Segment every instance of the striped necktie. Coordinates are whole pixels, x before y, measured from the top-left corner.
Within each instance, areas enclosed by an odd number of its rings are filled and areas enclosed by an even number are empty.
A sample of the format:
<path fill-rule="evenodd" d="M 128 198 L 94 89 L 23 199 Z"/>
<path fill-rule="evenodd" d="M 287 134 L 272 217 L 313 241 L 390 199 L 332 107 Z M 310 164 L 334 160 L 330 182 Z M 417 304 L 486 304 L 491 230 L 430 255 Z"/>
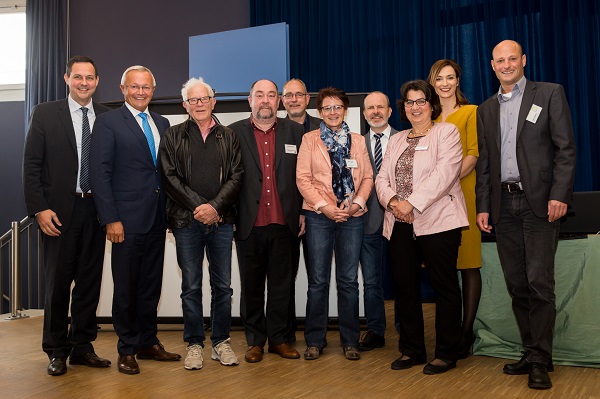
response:
<path fill-rule="evenodd" d="M 382 154 L 382 150 L 381 139 L 383 135 L 383 133 L 374 133 L 374 137 L 376 141 L 375 145 L 374 160 L 377 171 L 378 173 L 381 167 L 383 155 Z"/>
<path fill-rule="evenodd" d="M 152 157 L 155 166 L 156 164 L 156 153 L 154 137 L 149 123 L 146 114 L 142 112 L 137 115 L 142 119 L 142 123 L 143 131 L 146 137 Z"/>
<path fill-rule="evenodd" d="M 87 114 L 89 110 L 85 107 L 81 107 L 80 109 L 82 112 L 82 134 L 81 147 L 80 170 L 80 186 L 82 193 L 86 193 L 90 190 L 89 167 L 89 159 L 91 139 L 91 133 L 88 116 Z"/>

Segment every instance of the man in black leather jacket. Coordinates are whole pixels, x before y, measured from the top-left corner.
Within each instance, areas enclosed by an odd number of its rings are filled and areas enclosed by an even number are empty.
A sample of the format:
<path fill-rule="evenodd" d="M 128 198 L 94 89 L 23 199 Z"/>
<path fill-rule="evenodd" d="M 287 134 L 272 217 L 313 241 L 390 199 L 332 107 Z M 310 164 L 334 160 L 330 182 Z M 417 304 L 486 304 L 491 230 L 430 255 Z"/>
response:
<path fill-rule="evenodd" d="M 206 247 L 211 289 L 211 327 L 212 359 L 218 360 L 224 365 L 235 365 L 239 362 L 231 348 L 229 338 L 231 319 L 231 264 L 233 229 L 236 214 L 235 207 L 240 192 L 243 172 L 239 142 L 237 137 L 231 129 L 220 124 L 211 114 L 216 102 L 212 88 L 201 79 L 192 78 L 184 84 L 182 91 L 183 104 L 190 116 L 188 120 L 167 130 L 161 143 L 161 160 L 164 177 L 164 186 L 168 197 L 167 206 L 168 223 L 175 237 L 178 263 L 182 271 L 182 303 L 184 322 L 184 339 L 188 344 L 184 367 L 190 370 L 202 368 L 205 334 L 203 322 L 202 289 L 203 255 Z"/>

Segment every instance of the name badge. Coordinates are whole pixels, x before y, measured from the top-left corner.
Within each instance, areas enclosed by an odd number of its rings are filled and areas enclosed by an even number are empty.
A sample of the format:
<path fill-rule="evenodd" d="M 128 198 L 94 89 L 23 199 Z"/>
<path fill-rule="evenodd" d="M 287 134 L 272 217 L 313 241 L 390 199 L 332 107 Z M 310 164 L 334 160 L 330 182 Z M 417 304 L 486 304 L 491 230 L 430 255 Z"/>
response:
<path fill-rule="evenodd" d="M 415 151 L 426 151 L 428 148 L 428 146 L 416 146 L 415 149 Z"/>
<path fill-rule="evenodd" d="M 285 153 L 290 154 L 297 154 L 297 149 L 296 145 L 292 144 L 285 144 Z"/>
<path fill-rule="evenodd" d="M 346 159 L 346 166 L 349 168 L 358 168 L 358 164 L 356 159 Z"/>
<path fill-rule="evenodd" d="M 527 116 L 526 120 L 530 122 L 535 124 L 543 108 L 534 104 L 533 104 Z"/>

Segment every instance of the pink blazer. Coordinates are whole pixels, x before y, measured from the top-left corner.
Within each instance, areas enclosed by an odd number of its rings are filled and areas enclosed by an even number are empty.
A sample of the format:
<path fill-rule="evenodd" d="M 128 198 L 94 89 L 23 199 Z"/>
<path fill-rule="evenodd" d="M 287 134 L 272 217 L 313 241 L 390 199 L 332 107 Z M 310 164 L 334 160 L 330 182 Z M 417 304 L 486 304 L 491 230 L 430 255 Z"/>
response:
<path fill-rule="evenodd" d="M 414 231 L 417 236 L 441 232 L 468 225 L 465 202 L 459 180 L 459 175 L 462 162 L 462 150 L 459 131 L 452 123 L 436 123 L 427 136 L 421 138 L 415 152 L 413 167 L 413 192 L 407 199 L 415 208 L 413 212 L 415 217 L 413 224 Z M 409 130 L 404 130 L 390 138 L 383 161 L 375 182 L 377 195 L 382 206 L 386 209 L 389 202 L 396 194 L 395 169 L 399 157 L 408 146 L 406 140 Z M 391 212 L 386 210 L 384 219 L 383 234 L 386 238 L 390 238 L 395 220 Z"/>
<path fill-rule="evenodd" d="M 320 136 L 320 129 L 306 133 L 303 137 L 298 156 L 296 173 L 298 189 L 303 197 L 303 209 L 321 213 L 316 209 L 328 204 L 337 206 L 337 201 L 332 186 L 332 167 L 329 154 Z M 373 188 L 373 176 L 371 164 L 364 137 L 359 134 L 351 133 L 351 158 L 357 161 L 358 168 L 351 168 L 355 189 L 355 194 L 352 201 L 362 208 L 353 215 L 358 217 L 367 211 L 366 202 Z"/>

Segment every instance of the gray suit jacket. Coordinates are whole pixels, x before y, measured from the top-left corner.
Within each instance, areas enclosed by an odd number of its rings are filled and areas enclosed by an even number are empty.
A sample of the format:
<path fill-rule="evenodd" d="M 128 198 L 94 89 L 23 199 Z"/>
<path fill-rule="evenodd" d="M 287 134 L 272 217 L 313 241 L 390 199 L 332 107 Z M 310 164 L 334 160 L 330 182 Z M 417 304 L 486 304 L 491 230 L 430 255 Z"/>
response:
<path fill-rule="evenodd" d="M 374 188 L 367 202 L 368 211 L 365 215 L 364 234 L 372 234 L 376 233 L 378 229 L 382 227 L 385 210 L 378 201 L 376 191 Z M 378 173 L 374 162 L 373 149 L 371 145 L 371 140 L 370 129 L 364 135 L 369 156 L 372 165 L 373 173 L 373 179 L 375 182 Z M 392 127 L 391 130 L 390 137 L 397 133 L 397 130 Z"/>
<path fill-rule="evenodd" d="M 531 81 L 527 80 L 518 119 L 516 153 L 521 182 L 528 201 L 534 213 L 539 217 L 547 217 L 549 199 L 571 204 L 575 172 L 575 144 L 570 111 L 563 87 L 557 84 Z M 479 157 L 476 169 L 476 203 L 477 213 L 491 213 L 491 223 L 497 223 L 500 212 L 501 188 L 501 157 L 500 106 L 496 93 L 477 108 L 477 116 Z M 535 123 L 528 121 L 527 117 L 533 104 L 543 108 Z"/>
<path fill-rule="evenodd" d="M 276 173 L 276 186 L 286 220 L 292 235 L 297 238 L 299 231 L 299 219 L 302 199 L 296 184 L 296 170 L 297 156 L 302 140 L 303 130 L 302 125 L 288 119 L 277 118 L 275 163 Z M 247 239 L 254 226 L 262 193 L 262 170 L 253 127 L 248 118 L 234 123 L 229 126 L 238 136 L 242 155 L 242 163 L 244 171 L 241 190 L 238 202 L 238 221 L 235 235 L 236 239 L 243 240 Z M 295 147 L 295 153 L 288 148 Z"/>

